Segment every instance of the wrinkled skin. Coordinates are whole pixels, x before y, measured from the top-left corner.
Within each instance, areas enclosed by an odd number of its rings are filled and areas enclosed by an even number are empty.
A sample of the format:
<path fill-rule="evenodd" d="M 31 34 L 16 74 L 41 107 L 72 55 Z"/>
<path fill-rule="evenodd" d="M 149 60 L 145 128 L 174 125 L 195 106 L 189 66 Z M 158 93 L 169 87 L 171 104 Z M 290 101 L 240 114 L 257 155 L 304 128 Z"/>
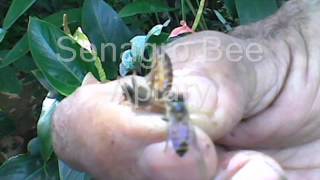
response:
<path fill-rule="evenodd" d="M 193 123 L 199 127 L 196 131 L 199 149 L 193 148 L 182 158 L 177 157 L 171 146 L 164 152 L 167 128 L 166 123 L 161 119 L 162 115 L 149 109 L 136 110 L 123 100 L 119 80 L 101 85 L 88 75 L 83 86 L 61 103 L 54 115 L 53 130 L 54 148 L 59 157 L 77 169 L 89 172 L 98 179 L 226 179 L 284 179 L 320 179 L 320 130 L 320 103 L 319 99 L 320 63 L 319 18 L 320 0 L 303 0 L 290 2 L 275 15 L 268 19 L 249 26 L 240 27 L 229 35 L 216 32 L 200 32 L 180 39 L 165 47 L 173 63 L 174 75 L 173 89 L 185 94 Z M 232 62 L 225 53 L 231 43 L 238 43 L 244 49 L 254 42 L 259 44 L 263 54 L 259 62 L 252 62 L 247 55 L 237 62 Z M 239 57 L 239 53 L 234 53 L 232 58 Z M 221 51 L 223 55 L 214 60 Z M 257 58 L 256 53 L 252 53 L 253 57 Z M 216 46 L 218 38 L 220 43 Z M 202 47 L 206 44 L 207 48 Z"/>

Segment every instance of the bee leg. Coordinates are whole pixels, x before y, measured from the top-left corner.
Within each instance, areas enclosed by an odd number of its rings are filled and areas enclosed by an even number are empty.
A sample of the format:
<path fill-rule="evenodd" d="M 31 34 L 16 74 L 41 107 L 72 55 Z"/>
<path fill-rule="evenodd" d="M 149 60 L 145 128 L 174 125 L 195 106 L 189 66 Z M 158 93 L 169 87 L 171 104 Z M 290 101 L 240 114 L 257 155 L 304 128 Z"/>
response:
<path fill-rule="evenodd" d="M 128 100 L 132 102 L 134 97 L 134 89 L 127 83 L 122 83 L 121 86 L 123 92 L 123 96 L 124 96 L 126 100 Z"/>
<path fill-rule="evenodd" d="M 171 123 L 168 118 L 164 117 L 162 118 L 163 120 L 168 122 L 167 125 L 167 138 L 165 144 L 164 152 L 166 153 L 168 150 L 170 138 L 170 131 Z"/>
<path fill-rule="evenodd" d="M 132 76 L 131 78 L 132 88 L 134 91 L 133 97 L 133 101 L 134 107 L 137 109 L 139 106 L 143 106 L 141 105 L 148 104 L 144 102 L 144 99 L 146 95 L 147 90 L 141 86 L 139 86 L 137 81 L 136 78 L 136 71 L 134 71 Z"/>
<path fill-rule="evenodd" d="M 128 100 L 133 104 L 136 109 L 139 103 L 139 88 L 136 81 L 134 77 L 132 77 L 131 80 L 131 84 L 130 86 L 127 82 L 121 83 L 121 87 L 123 92 L 123 96 L 125 97 L 125 100 Z"/>
<path fill-rule="evenodd" d="M 138 88 L 137 82 L 135 76 L 136 78 L 136 72 L 134 71 L 131 77 L 131 81 L 133 89 L 136 91 L 138 91 L 139 87 Z"/>
<path fill-rule="evenodd" d="M 125 99 L 126 100 L 130 101 L 134 106 L 133 107 L 134 109 L 132 110 L 136 110 L 138 106 L 137 98 L 139 98 L 137 94 L 140 92 L 136 92 L 139 90 L 135 87 L 136 85 L 136 83 L 131 85 L 127 84 L 129 83 L 123 82 L 125 83 L 121 83 L 121 87 L 123 92 L 123 95 Z M 136 80 L 131 80 L 134 81 Z"/>
<path fill-rule="evenodd" d="M 134 90 L 133 99 L 132 103 L 134 104 L 134 108 L 137 109 L 140 103 L 139 102 L 139 87 L 136 80 L 135 75 L 136 77 L 136 71 L 133 71 L 133 73 L 131 79 L 132 89 Z"/>

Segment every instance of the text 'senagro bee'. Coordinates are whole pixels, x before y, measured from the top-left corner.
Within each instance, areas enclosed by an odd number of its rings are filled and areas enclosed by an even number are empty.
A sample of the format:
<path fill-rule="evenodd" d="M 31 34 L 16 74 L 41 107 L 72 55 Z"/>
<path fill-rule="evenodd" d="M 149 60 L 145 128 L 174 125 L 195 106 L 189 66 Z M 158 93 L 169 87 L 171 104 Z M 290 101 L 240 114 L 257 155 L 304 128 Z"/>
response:
<path fill-rule="evenodd" d="M 150 73 L 145 77 L 147 82 L 147 86 L 143 86 L 138 84 L 134 77 L 132 79 L 132 86 L 126 83 L 122 84 L 122 88 L 127 99 L 129 99 L 131 102 L 140 107 L 154 105 L 164 106 L 166 111 L 165 115 L 164 120 L 168 121 L 169 125 L 168 136 L 168 142 L 171 142 L 174 149 L 177 155 L 181 157 L 187 153 L 190 144 L 195 142 L 195 134 L 189 120 L 189 113 L 187 109 L 182 95 L 171 92 L 172 83 L 173 79 L 172 64 L 170 59 L 168 55 L 163 52 L 161 48 L 158 48 L 154 54 L 153 65 Z"/>

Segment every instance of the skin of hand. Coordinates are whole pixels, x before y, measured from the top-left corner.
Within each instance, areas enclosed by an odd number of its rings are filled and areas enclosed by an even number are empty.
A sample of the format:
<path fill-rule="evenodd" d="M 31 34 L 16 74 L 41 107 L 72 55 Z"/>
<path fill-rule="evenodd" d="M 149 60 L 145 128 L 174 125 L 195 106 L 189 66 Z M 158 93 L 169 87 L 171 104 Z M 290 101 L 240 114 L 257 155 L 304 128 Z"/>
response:
<path fill-rule="evenodd" d="M 161 119 L 161 114 L 147 110 L 136 110 L 129 104 L 124 101 L 120 85 L 122 81 L 130 81 L 128 78 L 103 84 L 87 76 L 83 86 L 60 103 L 53 120 L 53 141 L 56 154 L 74 168 L 88 172 L 98 179 L 216 179 L 295 179 L 318 179 L 320 175 L 320 157 L 316 153 L 320 151 L 319 110 L 320 106 L 319 95 L 320 69 L 320 42 L 316 35 L 320 33 L 319 24 L 320 0 L 293 0 L 286 4 L 278 13 L 263 21 L 247 26 L 241 26 L 229 35 L 211 31 L 197 33 L 178 39 L 164 48 L 172 60 L 174 73 L 173 90 L 184 93 L 193 125 L 197 125 L 196 131 L 199 148 L 191 148 L 184 158 L 179 158 L 170 146 L 164 151 L 168 124 Z"/>

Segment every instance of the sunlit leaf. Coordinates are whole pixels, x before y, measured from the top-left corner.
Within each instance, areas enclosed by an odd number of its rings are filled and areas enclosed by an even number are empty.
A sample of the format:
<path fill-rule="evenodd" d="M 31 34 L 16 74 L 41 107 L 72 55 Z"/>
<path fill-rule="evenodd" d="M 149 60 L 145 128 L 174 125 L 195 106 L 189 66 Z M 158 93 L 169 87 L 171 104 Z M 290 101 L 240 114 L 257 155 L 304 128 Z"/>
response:
<path fill-rule="evenodd" d="M 74 34 L 73 37 L 76 42 L 84 48 L 91 52 L 94 57 L 95 55 L 95 65 L 98 71 L 100 81 L 102 81 L 102 82 L 107 80 L 106 75 L 101 62 L 100 58 L 98 57 L 96 52 L 92 49 L 91 44 L 91 43 L 88 38 L 83 32 L 81 28 L 79 27 Z"/>

